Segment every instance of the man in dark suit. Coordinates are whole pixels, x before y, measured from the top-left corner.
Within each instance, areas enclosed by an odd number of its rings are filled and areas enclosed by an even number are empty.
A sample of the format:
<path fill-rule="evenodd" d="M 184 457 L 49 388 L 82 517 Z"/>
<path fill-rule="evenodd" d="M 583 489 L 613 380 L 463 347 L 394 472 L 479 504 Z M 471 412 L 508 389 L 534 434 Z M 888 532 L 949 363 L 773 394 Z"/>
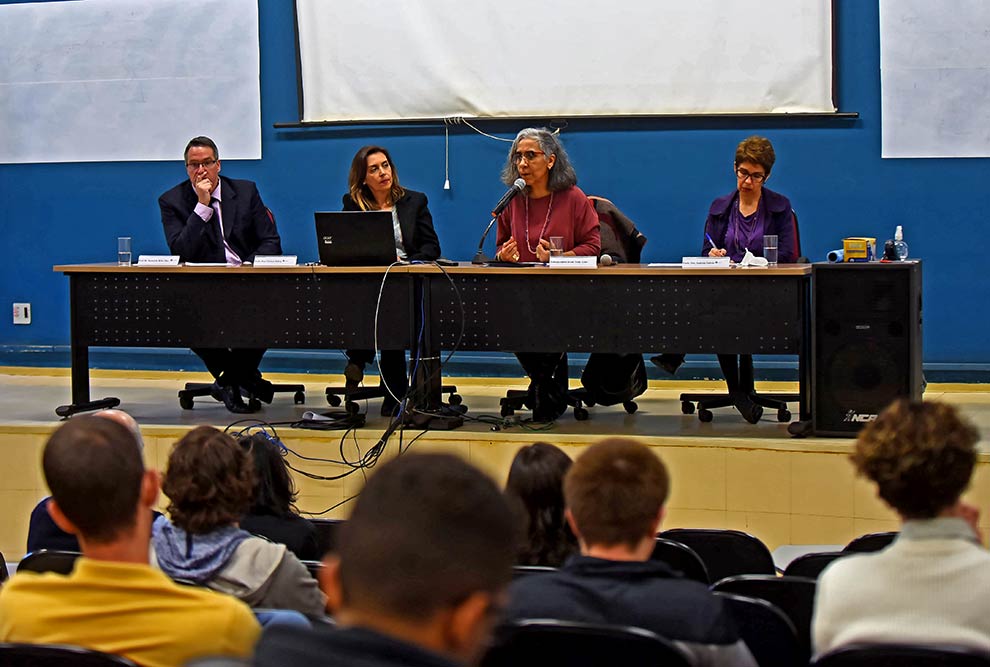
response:
<path fill-rule="evenodd" d="M 198 136 L 188 142 L 184 155 L 188 178 L 160 196 L 159 202 L 165 234 L 171 253 L 180 256 L 182 262 L 214 262 L 235 265 L 252 261 L 256 255 L 282 255 L 279 235 L 272 215 L 262 201 L 255 184 L 246 180 L 235 180 L 220 176 L 221 165 L 216 144 L 208 137 Z M 273 392 L 271 383 L 263 379 L 258 368 L 265 349 L 198 348 L 192 350 L 202 358 L 215 380 L 210 392 L 214 398 L 223 402 L 229 411 L 237 413 L 251 412 L 240 395 L 242 390 L 266 402 L 271 403 Z"/>

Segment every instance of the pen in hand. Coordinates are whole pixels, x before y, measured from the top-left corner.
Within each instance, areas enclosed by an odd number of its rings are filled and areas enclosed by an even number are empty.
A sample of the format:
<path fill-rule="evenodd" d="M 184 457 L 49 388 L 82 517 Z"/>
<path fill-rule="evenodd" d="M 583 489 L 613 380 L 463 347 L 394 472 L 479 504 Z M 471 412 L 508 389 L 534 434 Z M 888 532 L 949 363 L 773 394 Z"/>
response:
<path fill-rule="evenodd" d="M 719 250 L 719 249 L 710 235 L 706 232 L 705 235 L 706 238 L 711 245 L 713 250 Z"/>

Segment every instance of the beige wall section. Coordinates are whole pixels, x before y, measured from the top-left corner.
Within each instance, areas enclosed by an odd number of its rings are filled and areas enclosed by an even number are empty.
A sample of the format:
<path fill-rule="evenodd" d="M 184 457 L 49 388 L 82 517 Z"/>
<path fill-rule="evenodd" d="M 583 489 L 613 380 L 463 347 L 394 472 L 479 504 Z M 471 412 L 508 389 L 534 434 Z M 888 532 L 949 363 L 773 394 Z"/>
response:
<path fill-rule="evenodd" d="M 856 478 L 847 457 L 851 440 L 777 440 L 761 448 L 748 444 L 743 447 L 729 439 L 637 437 L 650 446 L 670 467 L 672 488 L 665 527 L 693 527 L 734 528 L 754 534 L 772 549 L 784 544 L 843 544 L 861 533 L 897 529 L 896 516 L 877 499 L 871 485 Z M 50 428 L 0 426 L 0 550 L 8 560 L 18 560 L 24 553 L 29 512 L 46 491 L 40 467 L 41 451 Z M 517 448 L 538 440 L 552 441 L 574 458 L 590 443 L 563 433 L 475 433 L 455 432 L 428 432 L 411 445 L 411 451 L 447 452 L 466 458 L 503 484 Z M 299 507 L 308 512 L 319 512 L 337 506 L 321 516 L 346 519 L 352 504 L 344 501 L 359 492 L 366 478 L 360 470 L 338 480 L 317 480 L 294 474 L 300 492 Z M 284 430 L 279 433 L 293 450 L 308 457 L 338 460 L 340 434 Z M 187 430 L 181 427 L 152 426 L 144 429 L 147 463 L 164 470 L 171 444 Z M 968 498 L 984 510 L 980 521 L 985 535 L 990 531 L 990 456 L 982 453 Z M 305 461 L 289 456 L 291 465 L 315 475 L 334 478 L 350 469 L 341 463 Z M 344 455 L 353 462 L 374 445 L 380 433 L 370 429 L 345 440 Z M 398 450 L 398 438 L 391 439 L 381 461 L 394 457 Z M 404 438 L 404 447 L 418 433 L 410 432 Z"/>

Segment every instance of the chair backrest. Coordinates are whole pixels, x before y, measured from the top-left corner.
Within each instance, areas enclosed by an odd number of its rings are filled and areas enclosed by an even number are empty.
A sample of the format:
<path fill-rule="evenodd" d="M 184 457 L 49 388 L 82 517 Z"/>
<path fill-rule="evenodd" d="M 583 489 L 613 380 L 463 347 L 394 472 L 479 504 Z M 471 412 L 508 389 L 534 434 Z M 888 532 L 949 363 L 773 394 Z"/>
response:
<path fill-rule="evenodd" d="M 716 582 L 726 577 L 743 574 L 775 574 L 776 570 L 770 550 L 757 538 L 743 531 L 716 529 L 682 529 L 668 530 L 660 533 L 660 537 L 681 543 L 692 549 L 704 563 L 711 581 Z"/>
<path fill-rule="evenodd" d="M 760 667 L 803 667 L 807 662 L 808 657 L 798 640 L 794 625 L 784 612 L 766 600 L 716 592 L 716 596 L 722 598 L 729 609 L 740 636 L 747 646 Z"/>
<path fill-rule="evenodd" d="M 5 561 L 2 552 L 0 552 L 0 584 L 2 584 L 9 576 Z"/>
<path fill-rule="evenodd" d="M 327 553 L 334 551 L 336 547 L 338 531 L 347 522 L 342 519 L 316 518 L 309 518 L 309 520 L 316 530 L 318 547 L 321 557 Z"/>
<path fill-rule="evenodd" d="M 318 576 L 323 567 L 322 561 L 301 560 L 300 562 L 304 565 L 309 573 L 314 579 L 318 580 Z"/>
<path fill-rule="evenodd" d="M 811 663 L 813 667 L 899 667 L 903 666 L 918 667 L 990 667 L 990 655 L 985 651 L 967 647 L 944 645 L 932 645 L 926 646 L 902 644 L 890 645 L 851 645 L 833 650 L 819 657 Z"/>
<path fill-rule="evenodd" d="M 789 576 L 763 575 L 739 575 L 720 580 L 711 587 L 713 591 L 733 594 L 765 600 L 773 604 L 786 614 L 794 626 L 805 659 L 811 655 L 811 625 L 814 607 L 814 600 L 816 588 L 816 581 L 809 578 Z"/>
<path fill-rule="evenodd" d="M 40 573 L 51 572 L 66 575 L 71 573 L 80 554 L 76 552 L 49 550 L 42 550 L 28 553 L 19 563 L 17 570 Z"/>
<path fill-rule="evenodd" d="M 512 576 L 514 580 L 536 575 L 536 576 L 544 574 L 556 572 L 559 569 L 551 566 L 527 565 L 515 565 L 513 568 L 513 572 Z"/>
<path fill-rule="evenodd" d="M 854 539 L 844 547 L 843 552 L 876 552 L 884 549 L 892 543 L 898 535 L 897 531 L 864 534 Z"/>
<path fill-rule="evenodd" d="M 681 573 L 685 578 L 694 580 L 708 585 L 711 583 L 708 572 L 701 558 L 689 546 L 658 536 L 651 556 L 652 560 L 663 562 Z"/>
<path fill-rule="evenodd" d="M 123 657 L 69 645 L 40 645 L 9 643 L 0 643 L 0 665 L 7 667 L 65 667 L 69 665 L 73 667 L 137 667 L 135 663 Z"/>
<path fill-rule="evenodd" d="M 835 560 L 849 554 L 845 552 L 820 552 L 804 554 L 790 562 L 786 567 L 783 574 L 786 576 L 797 576 L 809 578 L 817 580 L 822 571 Z"/>
<path fill-rule="evenodd" d="M 620 664 L 624 667 L 688 667 L 691 663 L 686 654 L 671 642 L 651 632 L 639 628 L 581 623 L 543 619 L 517 621 L 504 625 L 496 632 L 494 641 L 480 662 L 481 667 L 546 667 L 550 665 L 565 665 L 569 667 L 597 667 L 604 665 Z"/>
<path fill-rule="evenodd" d="M 628 263 L 639 263 L 641 259 L 641 251 L 647 240 L 645 236 L 636 228 L 635 224 L 626 216 L 608 199 L 601 197 L 590 195 L 589 198 L 599 218 L 601 237 L 601 253 L 610 255 L 615 259 Z"/>

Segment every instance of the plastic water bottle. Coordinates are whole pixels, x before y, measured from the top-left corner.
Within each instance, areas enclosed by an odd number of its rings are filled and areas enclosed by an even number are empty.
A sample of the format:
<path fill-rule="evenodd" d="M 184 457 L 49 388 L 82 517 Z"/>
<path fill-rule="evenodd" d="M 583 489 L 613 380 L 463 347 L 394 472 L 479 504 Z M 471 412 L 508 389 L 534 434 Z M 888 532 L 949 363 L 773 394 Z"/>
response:
<path fill-rule="evenodd" d="M 906 260 L 908 257 L 908 244 L 903 239 L 903 233 L 902 226 L 898 225 L 895 230 L 894 239 L 894 246 L 897 256 L 900 261 Z"/>

